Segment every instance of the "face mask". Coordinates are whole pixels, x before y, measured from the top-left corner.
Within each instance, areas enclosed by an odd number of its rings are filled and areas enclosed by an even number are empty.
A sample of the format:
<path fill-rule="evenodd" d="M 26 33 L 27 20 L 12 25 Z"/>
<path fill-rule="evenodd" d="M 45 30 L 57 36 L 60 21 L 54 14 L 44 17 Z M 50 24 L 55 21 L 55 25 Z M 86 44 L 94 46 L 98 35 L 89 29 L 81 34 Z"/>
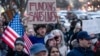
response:
<path fill-rule="evenodd" d="M 96 43 L 98 39 L 96 38 L 94 39 L 91 40 L 91 41 L 94 45 Z"/>

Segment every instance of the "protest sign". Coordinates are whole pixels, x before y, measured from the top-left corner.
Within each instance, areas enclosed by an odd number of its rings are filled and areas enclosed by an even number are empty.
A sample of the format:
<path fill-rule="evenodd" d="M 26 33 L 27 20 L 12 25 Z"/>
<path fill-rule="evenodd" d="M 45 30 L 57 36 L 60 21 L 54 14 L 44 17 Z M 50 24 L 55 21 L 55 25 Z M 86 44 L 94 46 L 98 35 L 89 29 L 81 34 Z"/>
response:
<path fill-rule="evenodd" d="M 28 8 L 29 22 L 27 23 L 34 24 L 42 24 L 55 23 L 57 22 L 57 18 L 56 9 L 56 0 L 29 0 L 28 4 L 27 8 L 28 6 Z"/>
<path fill-rule="evenodd" d="M 96 22 L 99 28 L 100 29 L 100 19 L 94 19 L 95 22 Z M 99 30 L 100 31 L 100 30 Z"/>
<path fill-rule="evenodd" d="M 83 20 L 83 27 L 82 25 L 83 30 L 88 32 L 89 33 L 94 33 L 95 34 L 100 33 L 99 27 L 96 21 L 94 20 Z"/>

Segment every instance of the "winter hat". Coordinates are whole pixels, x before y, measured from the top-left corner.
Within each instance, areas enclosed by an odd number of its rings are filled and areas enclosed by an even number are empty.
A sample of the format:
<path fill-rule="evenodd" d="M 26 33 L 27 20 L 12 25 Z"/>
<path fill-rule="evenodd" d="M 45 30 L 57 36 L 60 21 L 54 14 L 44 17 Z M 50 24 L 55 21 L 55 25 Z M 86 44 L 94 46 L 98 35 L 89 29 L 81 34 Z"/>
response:
<path fill-rule="evenodd" d="M 40 43 L 37 43 L 33 45 L 30 49 L 30 53 L 32 54 L 36 54 L 42 51 L 47 51 L 47 50 L 44 44 Z"/>
<path fill-rule="evenodd" d="M 51 34 L 54 34 L 56 36 L 62 35 L 60 36 L 63 37 L 63 34 L 61 30 L 57 29 L 54 30 L 53 31 L 52 29 Z"/>
<path fill-rule="evenodd" d="M 21 38 L 17 38 L 15 42 L 15 45 L 20 44 L 24 46 L 24 40 Z"/>
<path fill-rule="evenodd" d="M 89 40 L 92 39 L 89 34 L 85 31 L 80 31 L 77 35 L 77 39 L 85 39 Z"/>
<path fill-rule="evenodd" d="M 53 39 L 55 37 L 54 34 L 49 34 L 45 36 L 44 40 L 45 44 L 49 39 Z"/>

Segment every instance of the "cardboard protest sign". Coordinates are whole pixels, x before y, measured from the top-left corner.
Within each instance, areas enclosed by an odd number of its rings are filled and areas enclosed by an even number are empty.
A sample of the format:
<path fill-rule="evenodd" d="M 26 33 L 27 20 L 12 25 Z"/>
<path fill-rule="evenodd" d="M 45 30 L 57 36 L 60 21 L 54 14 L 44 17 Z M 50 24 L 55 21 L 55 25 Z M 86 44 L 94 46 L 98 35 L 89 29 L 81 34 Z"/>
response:
<path fill-rule="evenodd" d="M 28 8 L 29 22 L 27 23 L 34 24 L 42 24 L 55 23 L 57 22 L 57 18 L 56 9 L 56 0 L 29 0 L 28 4 L 27 8 L 28 6 L 27 10 Z"/>
<path fill-rule="evenodd" d="M 100 33 L 99 27 L 96 21 L 94 20 L 83 20 L 83 27 L 82 25 L 83 30 L 88 32 L 89 33 L 94 33 L 95 34 Z"/>

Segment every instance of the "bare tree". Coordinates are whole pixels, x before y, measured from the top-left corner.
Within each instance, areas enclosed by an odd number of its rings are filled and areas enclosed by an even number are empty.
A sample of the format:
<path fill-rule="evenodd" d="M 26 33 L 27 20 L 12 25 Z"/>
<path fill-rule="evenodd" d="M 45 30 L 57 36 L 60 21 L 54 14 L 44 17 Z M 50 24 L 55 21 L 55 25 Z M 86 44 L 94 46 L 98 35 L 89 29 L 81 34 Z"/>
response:
<path fill-rule="evenodd" d="M 57 4 L 57 7 L 64 8 L 66 8 L 69 4 L 67 0 L 56 0 Z"/>

